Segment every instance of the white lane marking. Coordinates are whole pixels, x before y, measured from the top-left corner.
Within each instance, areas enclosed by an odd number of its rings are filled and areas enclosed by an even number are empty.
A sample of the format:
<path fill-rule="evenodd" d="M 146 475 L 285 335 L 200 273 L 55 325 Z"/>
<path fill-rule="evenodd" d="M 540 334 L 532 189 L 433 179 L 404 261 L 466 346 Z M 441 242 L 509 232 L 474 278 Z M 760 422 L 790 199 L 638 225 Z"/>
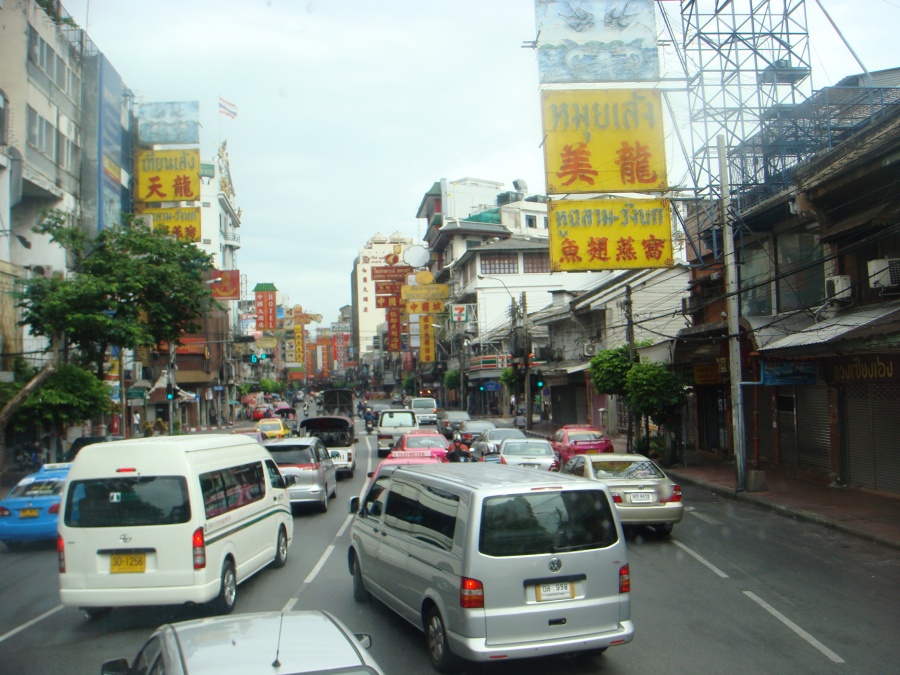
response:
<path fill-rule="evenodd" d="M 290 599 L 282 609 L 281 612 L 283 613 L 291 611 L 300 598 L 295 597 Z"/>
<path fill-rule="evenodd" d="M 721 525 L 722 523 L 714 518 L 711 517 L 692 509 L 693 510 L 688 511 L 689 514 L 711 525 Z"/>
<path fill-rule="evenodd" d="M 12 630 L 0 636 L 0 643 L 32 626 L 41 621 L 47 618 L 53 614 L 63 609 L 63 605 L 60 604 Z"/>
<path fill-rule="evenodd" d="M 750 591 L 742 591 L 746 596 L 750 598 L 779 620 L 832 661 L 836 663 L 845 663 L 843 659 L 789 619 L 763 600 Z"/>
<path fill-rule="evenodd" d="M 337 533 L 335 538 L 340 538 L 346 530 L 348 526 L 349 526 L 353 519 L 353 514 L 349 514 L 346 518 L 343 524 Z"/>
<path fill-rule="evenodd" d="M 710 562 L 688 547 L 676 540 L 672 540 L 672 543 L 680 548 L 700 562 L 722 578 L 728 578 L 727 574 Z"/>
<path fill-rule="evenodd" d="M 303 583 L 306 584 L 310 584 L 317 575 L 334 549 L 333 543 L 326 548 L 319 560 Z"/>

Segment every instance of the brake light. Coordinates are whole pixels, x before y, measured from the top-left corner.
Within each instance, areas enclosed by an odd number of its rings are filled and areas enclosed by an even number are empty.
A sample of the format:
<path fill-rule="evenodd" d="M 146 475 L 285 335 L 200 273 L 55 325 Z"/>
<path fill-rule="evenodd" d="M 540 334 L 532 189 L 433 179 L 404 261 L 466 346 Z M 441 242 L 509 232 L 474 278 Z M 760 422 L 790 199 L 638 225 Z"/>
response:
<path fill-rule="evenodd" d="M 126 467 L 124 468 L 120 468 L 116 469 L 117 474 L 118 473 L 132 473 L 136 472 L 136 469 L 132 467 Z"/>
<path fill-rule="evenodd" d="M 627 564 L 620 568 L 619 573 L 619 593 L 630 593 L 630 572 L 629 565 Z"/>
<path fill-rule="evenodd" d="M 378 438 L 379 441 L 384 440 L 392 440 L 392 436 L 388 434 L 378 434 L 377 438 Z"/>
<path fill-rule="evenodd" d="M 7 517 L 11 515 L 11 511 L 5 507 L 1 506 L 0 507 L 0 517 Z"/>
<path fill-rule="evenodd" d="M 463 608 L 484 608 L 484 591 L 482 582 L 477 580 L 464 577 L 460 578 L 460 606 Z"/>
<path fill-rule="evenodd" d="M 60 508 L 60 504 L 57 502 L 50 506 L 48 510 L 48 513 L 54 515 L 59 513 Z"/>
<path fill-rule="evenodd" d="M 197 528 L 193 534 L 192 538 L 193 554 L 193 566 L 195 570 L 204 569 L 206 566 L 206 554 L 204 533 L 202 528 Z"/>
<path fill-rule="evenodd" d="M 58 563 L 60 573 L 65 573 L 66 571 L 65 557 L 64 546 L 64 541 L 62 537 L 58 533 L 57 541 Z"/>
<path fill-rule="evenodd" d="M 622 503 L 622 497 L 617 493 L 613 492 L 612 495 L 614 503 L 618 504 Z"/>
<path fill-rule="evenodd" d="M 681 502 L 682 500 L 682 495 L 680 486 L 676 484 L 677 485 L 673 485 L 673 489 L 672 494 L 667 497 L 660 499 L 660 503 Z"/>
<path fill-rule="evenodd" d="M 551 464 L 549 468 L 550 471 L 558 471 L 559 469 L 559 465 L 558 461 L 554 459 Z"/>

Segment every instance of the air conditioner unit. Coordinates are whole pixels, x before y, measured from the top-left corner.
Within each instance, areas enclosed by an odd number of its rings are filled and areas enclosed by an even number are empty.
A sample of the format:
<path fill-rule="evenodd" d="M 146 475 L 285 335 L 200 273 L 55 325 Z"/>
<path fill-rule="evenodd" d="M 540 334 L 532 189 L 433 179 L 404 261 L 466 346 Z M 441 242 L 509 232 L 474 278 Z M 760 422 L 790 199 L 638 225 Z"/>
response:
<path fill-rule="evenodd" d="M 894 288 L 900 286 L 900 258 L 893 259 L 881 259 L 871 260 L 867 262 L 868 275 L 870 287 L 874 289 L 889 288 Z"/>
<path fill-rule="evenodd" d="M 850 277 L 845 275 L 839 275 L 837 276 L 830 276 L 825 278 L 825 300 L 833 302 L 836 301 L 848 301 L 852 300 L 852 286 Z"/>
<path fill-rule="evenodd" d="M 595 343 L 588 343 L 583 345 L 583 352 L 585 357 L 592 357 L 596 355 L 599 350 L 599 346 Z"/>

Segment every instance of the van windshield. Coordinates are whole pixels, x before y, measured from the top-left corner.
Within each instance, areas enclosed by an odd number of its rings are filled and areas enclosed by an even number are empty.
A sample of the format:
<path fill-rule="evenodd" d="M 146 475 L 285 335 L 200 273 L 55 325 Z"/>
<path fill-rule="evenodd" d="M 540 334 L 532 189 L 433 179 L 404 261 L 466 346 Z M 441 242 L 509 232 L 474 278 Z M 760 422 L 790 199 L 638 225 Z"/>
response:
<path fill-rule="evenodd" d="M 485 499 L 482 509 L 479 550 L 482 554 L 498 557 L 528 555 L 605 548 L 617 542 L 618 538 L 614 517 L 608 499 L 602 490 L 544 492 L 498 496 Z"/>
<path fill-rule="evenodd" d="M 74 481 L 68 491 L 65 510 L 65 524 L 70 527 L 108 527 L 174 524 L 189 522 L 191 515 L 186 479 L 182 476 L 131 476 Z"/>

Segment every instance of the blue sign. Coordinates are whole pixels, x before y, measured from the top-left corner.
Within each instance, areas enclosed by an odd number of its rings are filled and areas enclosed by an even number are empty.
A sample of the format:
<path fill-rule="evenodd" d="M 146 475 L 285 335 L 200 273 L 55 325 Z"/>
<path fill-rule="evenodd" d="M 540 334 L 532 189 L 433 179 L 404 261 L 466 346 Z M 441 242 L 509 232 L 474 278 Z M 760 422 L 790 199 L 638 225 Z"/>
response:
<path fill-rule="evenodd" d="M 762 384 L 767 385 L 814 385 L 817 381 L 816 362 L 762 362 Z"/>
<path fill-rule="evenodd" d="M 500 383 L 496 381 L 490 380 L 484 383 L 483 387 L 484 391 L 494 391 L 492 392 L 500 391 Z"/>

